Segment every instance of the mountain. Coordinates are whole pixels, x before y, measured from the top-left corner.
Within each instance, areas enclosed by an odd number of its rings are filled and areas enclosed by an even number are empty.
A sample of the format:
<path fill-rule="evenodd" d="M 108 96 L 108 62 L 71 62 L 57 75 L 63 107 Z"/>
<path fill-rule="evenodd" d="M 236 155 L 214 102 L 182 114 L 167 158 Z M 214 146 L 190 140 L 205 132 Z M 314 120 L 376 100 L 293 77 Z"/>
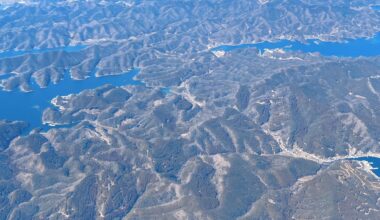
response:
<path fill-rule="evenodd" d="M 8 4 L 0 9 L 0 79 L 3 94 L 22 94 L 60 84 L 66 79 L 79 80 L 125 73 L 133 69 L 140 70 L 135 78 L 141 84 L 117 86 L 110 84 L 54 98 L 46 109 L 41 109 L 42 127 L 28 127 L 28 122 L 4 119 L 0 108 L 0 219 L 378 219 L 380 215 L 380 181 L 368 162 L 353 159 L 364 156 L 380 157 L 380 56 L 328 56 L 285 47 L 261 50 L 253 45 L 262 42 L 270 43 L 288 41 L 305 44 L 328 42 L 344 45 L 352 39 L 360 39 L 376 49 L 378 45 L 375 35 L 380 31 L 380 12 L 371 7 L 380 3 L 374 0 L 327 0 L 321 1 L 299 0 L 253 0 L 113 1 L 62 1 L 56 0 Z M 214 50 L 227 45 L 236 45 L 234 49 Z"/>

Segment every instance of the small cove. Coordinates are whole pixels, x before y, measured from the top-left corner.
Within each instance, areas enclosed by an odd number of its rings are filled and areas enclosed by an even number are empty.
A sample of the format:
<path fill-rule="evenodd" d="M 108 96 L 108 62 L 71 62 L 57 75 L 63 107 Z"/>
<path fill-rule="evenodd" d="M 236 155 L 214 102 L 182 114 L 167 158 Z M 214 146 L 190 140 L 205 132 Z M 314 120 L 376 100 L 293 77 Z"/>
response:
<path fill-rule="evenodd" d="M 376 176 L 380 177 L 380 158 L 369 156 L 365 157 L 361 157 L 351 159 L 353 160 L 362 161 L 366 161 L 370 164 L 372 168 L 371 170 Z"/>

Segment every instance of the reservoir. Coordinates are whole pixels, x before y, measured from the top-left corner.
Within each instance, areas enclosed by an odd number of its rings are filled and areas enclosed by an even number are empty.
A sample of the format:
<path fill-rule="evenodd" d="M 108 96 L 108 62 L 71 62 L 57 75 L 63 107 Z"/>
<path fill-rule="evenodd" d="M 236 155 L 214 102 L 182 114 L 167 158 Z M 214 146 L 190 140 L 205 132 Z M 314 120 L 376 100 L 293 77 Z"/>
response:
<path fill-rule="evenodd" d="M 375 56 L 380 55 L 380 33 L 371 38 L 348 39 L 343 42 L 328 42 L 317 40 L 308 40 L 304 43 L 297 41 L 284 40 L 273 42 L 265 42 L 249 44 L 229 45 L 222 45 L 211 49 L 211 51 L 229 51 L 242 48 L 249 48 L 253 47 L 260 50 L 281 48 L 285 50 L 292 51 L 299 51 L 307 53 L 312 52 L 317 52 L 325 56 L 349 57 L 370 56 Z"/>
<path fill-rule="evenodd" d="M 59 83 L 50 85 L 46 88 L 39 88 L 35 85 L 32 92 L 22 92 L 18 90 L 12 91 L 6 91 L 0 90 L 0 100 L 1 104 L 0 111 L 0 120 L 6 119 L 7 120 L 21 120 L 29 123 L 30 128 L 42 127 L 42 114 L 43 110 L 51 105 L 50 100 L 57 96 L 62 96 L 74 93 L 78 93 L 84 90 L 96 88 L 106 84 L 110 84 L 115 86 L 132 85 L 142 85 L 142 82 L 136 81 L 132 78 L 139 73 L 139 69 L 134 69 L 129 72 L 118 75 L 106 76 L 98 77 L 92 76 L 84 80 L 73 80 L 67 72 L 64 78 Z"/>

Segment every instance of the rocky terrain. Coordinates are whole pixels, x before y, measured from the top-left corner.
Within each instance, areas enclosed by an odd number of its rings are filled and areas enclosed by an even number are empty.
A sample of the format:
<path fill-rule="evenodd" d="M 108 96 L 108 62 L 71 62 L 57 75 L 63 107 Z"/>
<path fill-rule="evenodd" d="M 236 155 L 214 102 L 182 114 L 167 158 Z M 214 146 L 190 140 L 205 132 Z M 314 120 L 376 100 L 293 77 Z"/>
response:
<path fill-rule="evenodd" d="M 27 91 L 32 90 L 31 84 L 36 83 L 41 87 L 45 87 L 52 83 L 58 83 L 62 78 L 65 71 L 69 71 L 74 79 L 83 79 L 93 74 L 98 76 L 110 74 L 120 74 L 134 67 L 144 67 L 140 78 L 151 84 L 176 84 L 193 75 L 199 73 L 195 68 L 202 54 L 212 47 L 222 44 L 235 44 L 286 39 L 294 39 L 302 41 L 309 38 L 336 41 L 346 38 L 369 37 L 380 31 L 379 19 L 380 15 L 378 11 L 372 9 L 369 5 L 376 4 L 376 0 L 338 1 L 307 1 L 303 0 L 273 1 L 228 1 L 217 0 L 197 1 L 187 0 L 183 1 L 26 1 L 22 4 L 10 4 L 0 14 L 0 51 L 18 51 L 18 56 L 0 53 L 0 73 L 15 73 L 1 82 L 2 87 L 8 91 L 19 87 Z M 63 50 L 64 47 L 86 45 L 82 50 Z M 158 69 L 153 75 L 151 68 Z M 57 48 L 54 50 L 43 50 L 46 48 Z M 196 72 L 189 72 L 188 67 Z"/>
<path fill-rule="evenodd" d="M 209 50 L 219 45 L 290 39 L 304 41 L 309 38 L 341 42 L 347 38 L 371 37 L 380 30 L 380 12 L 370 8 L 379 1 L 311 1 L 307 0 L 239 1 L 207 0 L 196 1 L 27 1 L 22 4 L 5 4 L 0 14 L 0 77 L 3 89 L 30 91 L 34 83 L 43 88 L 59 82 L 67 70 L 73 79 L 122 73 L 138 67 L 141 71 L 136 77 L 145 84 L 116 87 L 108 84 L 95 89 L 56 98 L 51 106 L 43 111 L 42 121 L 46 124 L 64 126 L 45 130 L 38 128 L 27 131 L 27 122 L 0 120 L 0 219 L 378 219 L 380 215 L 380 182 L 367 163 L 348 159 L 357 156 L 380 156 L 380 57 L 345 58 L 279 50 L 261 52 L 254 48 L 237 49 L 219 54 Z"/>

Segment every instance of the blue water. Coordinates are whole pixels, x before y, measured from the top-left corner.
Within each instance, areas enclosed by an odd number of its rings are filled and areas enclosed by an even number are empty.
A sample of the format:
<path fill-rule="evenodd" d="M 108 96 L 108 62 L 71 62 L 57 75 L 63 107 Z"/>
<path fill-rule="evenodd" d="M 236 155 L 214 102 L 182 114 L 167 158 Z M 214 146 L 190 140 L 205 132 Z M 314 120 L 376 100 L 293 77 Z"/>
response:
<path fill-rule="evenodd" d="M 171 89 L 167 87 L 164 87 L 160 89 L 161 92 L 166 95 L 170 93 L 171 91 Z"/>
<path fill-rule="evenodd" d="M 4 74 L 0 75 L 0 80 L 6 79 L 16 74 L 6 73 L 8 74 Z"/>
<path fill-rule="evenodd" d="M 88 46 L 84 45 L 77 45 L 73 46 L 58 47 L 52 48 L 37 49 L 27 50 L 19 50 L 21 51 L 16 50 L 12 50 L 0 52 L 0 59 L 9 58 L 23 55 L 32 54 L 37 54 L 49 52 L 63 51 L 64 52 L 78 52 L 86 48 Z"/>
<path fill-rule="evenodd" d="M 380 177 L 380 158 L 374 157 L 358 157 L 360 158 L 355 158 L 352 160 L 365 161 L 366 161 L 370 163 L 373 169 L 372 168 L 372 172 L 376 174 L 376 175 Z"/>
<path fill-rule="evenodd" d="M 380 5 L 375 5 L 371 6 L 372 9 L 375 10 L 380 10 Z"/>
<path fill-rule="evenodd" d="M 84 80 L 72 80 L 67 72 L 65 75 L 64 79 L 57 84 L 50 85 L 46 88 L 34 88 L 34 91 L 28 93 L 17 91 L 13 91 L 9 92 L 0 90 L 0 119 L 15 120 L 20 120 L 28 122 L 31 128 L 42 127 L 41 116 L 42 118 L 42 112 L 46 107 L 51 106 L 50 100 L 57 96 L 61 96 L 80 92 L 86 89 L 92 89 L 106 84 L 110 84 L 115 86 L 132 85 L 142 85 L 142 82 L 133 80 L 133 78 L 139 71 L 137 68 L 127 73 L 118 75 L 95 77 L 93 76 Z"/>
<path fill-rule="evenodd" d="M 313 52 L 318 52 L 325 56 L 351 57 L 366 56 L 375 56 L 380 55 L 380 33 L 372 38 L 368 39 L 363 38 L 346 40 L 345 42 L 325 42 L 318 40 L 308 40 L 305 44 L 297 41 L 283 40 L 275 42 L 264 42 L 251 44 L 229 45 L 224 45 L 211 49 L 211 51 L 229 51 L 242 48 L 249 48 L 254 47 L 260 50 L 269 49 L 282 48 L 286 50 L 292 51 Z"/>

